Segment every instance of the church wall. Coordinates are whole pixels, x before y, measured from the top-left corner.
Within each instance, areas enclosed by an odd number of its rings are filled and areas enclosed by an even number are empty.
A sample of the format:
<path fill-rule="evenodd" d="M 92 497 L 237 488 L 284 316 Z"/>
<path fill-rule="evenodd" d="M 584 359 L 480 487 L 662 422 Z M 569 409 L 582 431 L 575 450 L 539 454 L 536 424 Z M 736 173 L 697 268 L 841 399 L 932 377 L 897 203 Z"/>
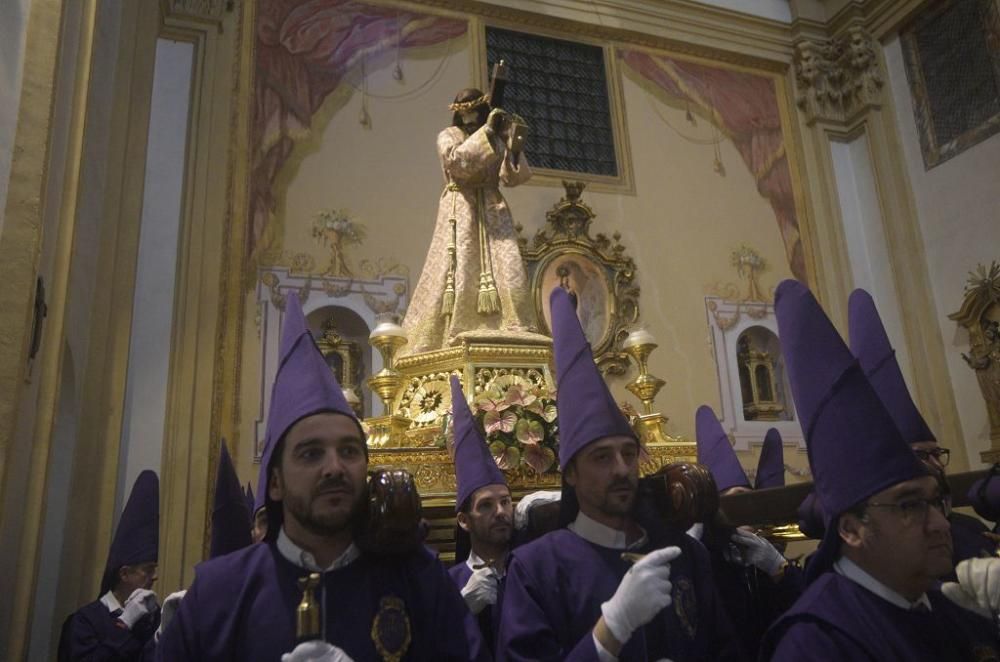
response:
<path fill-rule="evenodd" d="M 986 409 L 975 375 L 960 356 L 968 351 L 968 338 L 964 330 L 947 317 L 961 306 L 967 276 L 977 265 L 1000 261 L 1000 196 L 997 192 L 997 183 L 1000 179 L 1000 135 L 996 134 L 930 170 L 925 170 L 899 38 L 895 37 L 885 44 L 885 56 L 889 87 L 894 101 L 902 151 L 916 206 L 916 220 L 923 238 L 926 263 L 933 291 L 934 310 L 928 312 L 938 323 L 944 343 L 948 369 L 971 467 L 980 466 L 979 453 L 989 448 L 989 428 Z M 959 444 L 960 440 L 938 439 L 945 446 Z"/>
<path fill-rule="evenodd" d="M 633 181 L 615 191 L 592 185 L 581 197 L 597 214 L 590 233 L 622 233 L 622 244 L 637 263 L 641 314 L 639 324 L 653 333 L 660 345 L 650 360 L 650 372 L 668 381 L 656 404 L 671 420 L 668 431 L 693 440 L 695 407 L 707 402 L 722 413 L 704 296 L 746 289 L 731 263 L 731 253 L 744 244 L 757 250 L 769 266 L 760 279 L 765 293 L 792 274 L 774 213 L 730 139 L 720 140 L 721 173 L 714 172 L 712 143 L 717 133 L 708 117 L 695 114 L 693 123 L 686 118 L 686 105 L 655 92 L 647 81 L 618 62 Z M 408 271 L 411 288 L 415 286 L 430 242 L 443 181 L 435 150 L 435 135 L 451 121 L 447 105 L 456 91 L 476 82 L 475 34 L 468 34 L 443 45 L 404 52 L 402 66 L 405 76 L 403 85 L 392 77 L 392 59 L 367 65 L 369 128 L 362 125 L 361 71 L 354 69 L 314 117 L 313 135 L 297 145 L 275 188 L 282 191 L 275 223 L 281 229 L 285 256 L 309 255 L 319 273 L 329 261 L 328 251 L 312 237 L 311 222 L 318 209 L 344 208 L 368 230 L 364 243 L 348 247 L 348 260 L 355 269 L 366 262 L 388 269 L 399 266 Z M 550 179 L 503 191 L 526 238 L 545 225 L 545 214 L 564 194 L 562 185 Z M 259 401 L 255 320 L 245 322 L 244 399 L 240 435 L 252 435 Z M 611 380 L 617 399 L 639 405 L 624 387 L 634 374 Z M 789 447 L 789 465 L 805 467 L 805 454 Z M 779 105 L 788 103 L 779 84 Z M 754 466 L 755 459 L 747 452 L 746 466 Z M 420 94 L 404 96 L 419 86 Z"/>

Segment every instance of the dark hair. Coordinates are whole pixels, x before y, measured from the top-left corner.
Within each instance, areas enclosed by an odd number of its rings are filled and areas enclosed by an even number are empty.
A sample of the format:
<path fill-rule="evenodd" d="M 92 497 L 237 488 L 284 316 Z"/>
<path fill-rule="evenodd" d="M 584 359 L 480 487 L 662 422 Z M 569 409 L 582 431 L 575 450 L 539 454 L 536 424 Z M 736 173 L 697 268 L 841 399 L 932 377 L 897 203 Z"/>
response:
<path fill-rule="evenodd" d="M 481 90 L 474 88 L 466 88 L 458 93 L 454 99 L 454 103 L 461 103 L 473 101 L 485 95 Z M 479 126 L 484 125 L 490 110 L 488 103 L 476 107 L 477 115 L 477 122 Z M 453 111 L 452 126 L 460 127 L 464 124 L 462 120 L 460 111 Z"/>

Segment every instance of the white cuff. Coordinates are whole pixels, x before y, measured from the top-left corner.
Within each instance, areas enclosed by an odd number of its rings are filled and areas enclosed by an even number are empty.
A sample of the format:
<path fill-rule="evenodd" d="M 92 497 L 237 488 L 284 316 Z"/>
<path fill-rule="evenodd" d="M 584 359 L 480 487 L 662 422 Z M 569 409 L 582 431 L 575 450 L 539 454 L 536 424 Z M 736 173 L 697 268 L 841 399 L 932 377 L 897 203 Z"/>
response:
<path fill-rule="evenodd" d="M 591 633 L 593 638 L 599 661 L 601 662 L 618 662 L 618 658 L 608 651 L 602 646 L 595 633 Z"/>

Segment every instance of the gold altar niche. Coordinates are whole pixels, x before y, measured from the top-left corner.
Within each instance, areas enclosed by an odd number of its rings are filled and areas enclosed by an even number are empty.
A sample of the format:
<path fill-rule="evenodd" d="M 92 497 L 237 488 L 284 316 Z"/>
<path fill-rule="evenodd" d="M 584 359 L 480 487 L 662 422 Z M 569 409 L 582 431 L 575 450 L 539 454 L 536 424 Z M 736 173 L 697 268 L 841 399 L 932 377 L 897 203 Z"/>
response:
<path fill-rule="evenodd" d="M 415 478 L 431 528 L 428 540 L 448 559 L 454 547 L 455 474 L 447 443 L 451 402 L 450 377 L 457 374 L 474 412 L 476 397 L 491 391 L 505 392 L 513 386 L 550 392 L 554 400 L 555 382 L 551 340 L 544 336 L 487 331 L 461 333 L 455 346 L 398 357 L 408 341 L 402 327 L 393 322 L 382 322 L 371 333 L 370 342 L 381 354 L 384 368 L 369 378 L 368 384 L 384 403 L 385 414 L 364 420 L 369 434 L 369 466 L 406 468 Z M 642 412 L 627 404 L 622 407 L 646 449 L 640 472 L 649 474 L 675 461 L 695 461 L 695 444 L 666 433 L 667 416 L 655 410 L 655 398 L 666 382 L 648 372 L 648 357 L 657 346 L 654 337 L 644 329 L 632 329 L 638 318 L 638 286 L 634 284 L 635 266 L 615 234 L 611 240 L 601 233 L 592 238 L 588 232 L 595 213 L 580 199 L 585 184 L 565 181 L 565 194 L 546 215 L 546 227 L 536 234 L 530 247 L 523 237 L 519 242 L 530 284 L 537 317 L 544 332 L 550 328 L 546 294 L 559 285 L 577 294 L 583 326 L 594 349 L 595 361 L 605 375 L 625 375 L 633 361 L 639 374 L 625 386 L 641 402 Z M 525 462 L 504 470 L 515 499 L 538 489 L 559 489 L 562 479 L 555 466 L 541 473 Z"/>

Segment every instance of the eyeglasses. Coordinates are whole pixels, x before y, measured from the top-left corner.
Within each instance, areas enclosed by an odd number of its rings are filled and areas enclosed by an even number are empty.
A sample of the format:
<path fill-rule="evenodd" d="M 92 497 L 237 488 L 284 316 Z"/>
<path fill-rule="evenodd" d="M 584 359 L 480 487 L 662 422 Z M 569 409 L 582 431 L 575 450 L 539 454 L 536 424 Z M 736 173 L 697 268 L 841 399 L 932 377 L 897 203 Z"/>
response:
<path fill-rule="evenodd" d="M 950 458 L 950 449 L 944 448 L 936 448 L 932 450 L 914 450 L 914 452 L 921 461 L 928 462 L 933 457 L 937 463 L 943 467 L 948 465 Z"/>
<path fill-rule="evenodd" d="M 926 523 L 929 510 L 931 506 L 946 518 L 950 515 L 950 503 L 942 495 L 927 499 L 909 499 L 895 503 L 886 503 L 868 502 L 865 507 L 888 508 L 899 511 L 901 522 L 906 526 L 918 523 L 922 524 Z"/>

